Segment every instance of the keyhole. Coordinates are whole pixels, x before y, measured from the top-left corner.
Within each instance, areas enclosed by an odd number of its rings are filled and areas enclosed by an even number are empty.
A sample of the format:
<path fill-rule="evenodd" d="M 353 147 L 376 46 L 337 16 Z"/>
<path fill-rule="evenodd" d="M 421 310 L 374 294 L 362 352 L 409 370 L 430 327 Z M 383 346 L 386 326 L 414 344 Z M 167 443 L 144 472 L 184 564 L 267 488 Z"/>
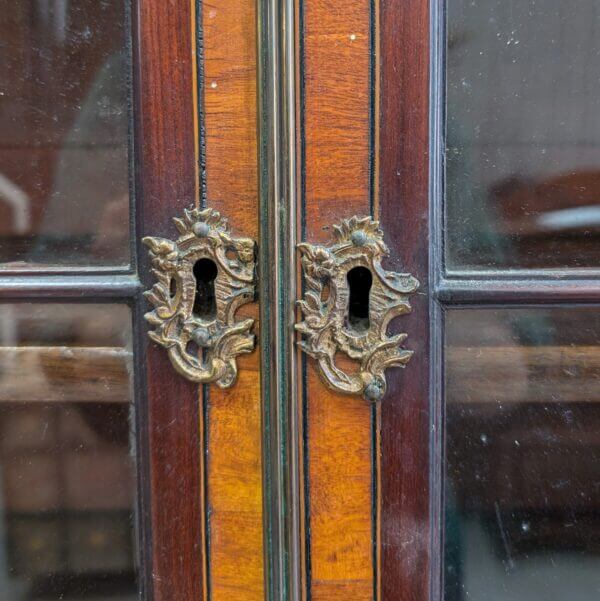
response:
<path fill-rule="evenodd" d="M 351 328 L 358 332 L 365 332 L 370 328 L 369 309 L 370 290 L 372 285 L 372 275 L 369 269 L 359 266 L 351 269 L 347 274 L 347 279 L 350 292 L 348 310 L 348 322 Z"/>
<path fill-rule="evenodd" d="M 216 264 L 211 259 L 203 258 L 196 262 L 193 269 L 193 273 L 196 281 L 196 291 L 193 309 L 194 314 L 198 317 L 207 320 L 213 319 L 216 315 L 215 281 L 218 271 Z"/>

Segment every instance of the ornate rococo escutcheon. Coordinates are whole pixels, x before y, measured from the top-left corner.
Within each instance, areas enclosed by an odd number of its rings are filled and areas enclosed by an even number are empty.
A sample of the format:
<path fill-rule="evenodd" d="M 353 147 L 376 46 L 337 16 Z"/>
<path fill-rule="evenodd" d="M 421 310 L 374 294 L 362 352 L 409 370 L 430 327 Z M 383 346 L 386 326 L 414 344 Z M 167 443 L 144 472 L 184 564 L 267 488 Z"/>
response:
<path fill-rule="evenodd" d="M 385 369 L 389 367 L 405 366 L 414 352 L 400 347 L 408 335 L 400 334 L 389 337 L 387 333 L 388 324 L 394 317 L 411 312 L 408 295 L 418 290 L 419 282 L 411 275 L 386 271 L 380 266 L 381 259 L 389 254 L 378 222 L 366 217 L 355 216 L 333 227 L 334 241 L 329 247 L 304 243 L 299 244 L 306 291 L 302 300 L 298 302 L 304 318 L 295 328 L 306 338 L 298 343 L 303 350 L 317 361 L 324 380 L 334 390 L 349 394 L 362 394 L 367 400 L 378 401 L 384 396 L 386 389 Z M 372 277 L 368 299 L 368 327 L 353 327 L 349 319 L 350 288 L 347 275 L 356 266 L 368 269 Z M 356 373 L 348 373 L 336 364 L 336 354 L 341 351 L 359 364 Z"/>
<path fill-rule="evenodd" d="M 255 299 L 255 245 L 252 239 L 231 237 L 226 221 L 217 211 L 210 209 L 185 209 L 183 218 L 173 218 L 180 235 L 176 241 L 154 237 L 144 237 L 143 242 L 148 248 L 157 282 L 145 295 L 155 308 L 144 316 L 155 329 L 149 332 L 150 339 L 167 349 L 171 361 L 177 371 L 191 381 L 200 383 L 215 382 L 223 389 L 234 385 L 237 375 L 236 356 L 251 352 L 255 345 L 255 338 L 251 331 L 254 319 L 236 320 L 235 313 L 240 306 Z M 213 310 L 198 315 L 194 310 L 198 284 L 193 269 L 203 259 L 202 267 L 207 265 L 213 269 Z"/>

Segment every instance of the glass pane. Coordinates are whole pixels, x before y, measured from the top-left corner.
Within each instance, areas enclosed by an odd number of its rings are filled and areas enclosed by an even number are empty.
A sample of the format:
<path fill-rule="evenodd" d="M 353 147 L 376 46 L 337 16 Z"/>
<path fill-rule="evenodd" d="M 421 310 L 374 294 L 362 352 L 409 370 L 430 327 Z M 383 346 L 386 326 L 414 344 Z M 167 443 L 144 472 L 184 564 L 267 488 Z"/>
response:
<path fill-rule="evenodd" d="M 546 601 L 550 599 L 576 601 L 597 599 L 600 589 L 600 311 L 596 308 L 546 309 L 486 309 L 452 310 L 447 313 L 445 362 L 446 410 L 446 509 L 445 601 Z"/>
<path fill-rule="evenodd" d="M 448 266 L 450 270 L 526 268 L 597 267 L 600 263 L 600 119 L 600 4 L 595 0 L 581 0 L 574 4 L 560 0 L 448 0 L 446 197 Z"/>
<path fill-rule="evenodd" d="M 127 102 L 129 73 L 126 35 L 126 13 L 124 0 L 0 0 L 0 263 L 4 267 L 125 266 L 129 261 L 128 120 Z"/>
<path fill-rule="evenodd" d="M 135 478 L 132 433 L 130 314 L 128 307 L 117 305 L 0 304 L 0 560 L 0 599 L 11 601 L 72 599 L 130 601 L 137 599 L 134 526 Z"/>

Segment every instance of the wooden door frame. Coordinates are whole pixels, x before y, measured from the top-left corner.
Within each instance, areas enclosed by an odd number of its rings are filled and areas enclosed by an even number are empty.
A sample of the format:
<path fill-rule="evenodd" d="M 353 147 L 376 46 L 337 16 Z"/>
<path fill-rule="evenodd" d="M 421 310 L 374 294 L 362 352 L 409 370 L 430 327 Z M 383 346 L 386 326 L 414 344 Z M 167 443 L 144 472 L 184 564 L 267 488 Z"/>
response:
<path fill-rule="evenodd" d="M 381 461 L 378 487 L 380 524 L 378 568 L 381 598 L 423 601 L 429 598 L 433 547 L 431 532 L 430 461 L 432 411 L 430 399 L 429 195 L 430 181 L 429 142 L 430 0 L 382 0 L 379 9 L 379 37 L 376 49 L 381 73 L 373 97 L 378 104 L 379 209 L 392 253 L 390 266 L 415 274 L 421 282 L 420 294 L 413 304 L 413 313 L 402 323 L 416 352 L 407 370 L 390 372 L 389 391 L 379 413 L 381 433 Z M 164 351 L 146 343 L 143 309 L 137 310 L 138 353 L 147 400 L 139 409 L 142 563 L 147 597 L 156 600 L 206 598 L 204 475 L 202 453 L 204 428 L 197 387 L 174 373 Z M 137 222 L 138 240 L 145 234 L 170 236 L 173 216 L 200 196 L 198 109 L 197 21 L 200 4 L 137 0 L 133 16 L 134 44 L 135 152 L 138 198 Z M 138 244 L 142 287 L 151 286 L 150 265 Z M 279 410 L 294 413 L 279 397 Z M 291 499 L 291 505 L 283 510 L 293 513 L 297 500 Z M 290 531 L 279 533 L 284 539 L 290 536 Z M 287 527 L 297 528 L 293 518 Z M 282 456 L 275 468 L 281 470 Z"/>
<path fill-rule="evenodd" d="M 414 274 L 422 284 L 412 303 L 413 311 L 401 323 L 415 354 L 405 370 L 390 370 L 389 375 L 389 391 L 381 406 L 381 543 L 381 597 L 386 601 L 397 599 L 420 601 L 435 599 L 431 585 L 433 558 L 440 548 L 433 538 L 431 490 L 433 401 L 432 386 L 430 322 L 433 306 L 429 283 L 430 259 L 430 154 L 430 0 L 382 0 L 380 18 L 380 74 L 379 189 L 381 224 L 386 234 L 391 253 L 390 267 Z"/>
<path fill-rule="evenodd" d="M 204 559 L 204 519 L 203 426 L 198 387 L 175 373 L 164 350 L 148 342 L 143 316 L 146 301 L 138 297 L 138 360 L 143 369 L 140 379 L 145 386 L 146 403 L 138 408 L 140 461 L 142 572 L 146 598 L 156 601 L 203 599 L 206 593 Z M 136 0 L 133 12 L 135 151 L 137 186 L 137 247 L 142 287 L 149 290 L 153 282 L 148 257 L 139 242 L 144 235 L 172 237 L 172 218 L 198 199 L 200 194 L 196 46 L 196 3 L 149 0 Z"/>

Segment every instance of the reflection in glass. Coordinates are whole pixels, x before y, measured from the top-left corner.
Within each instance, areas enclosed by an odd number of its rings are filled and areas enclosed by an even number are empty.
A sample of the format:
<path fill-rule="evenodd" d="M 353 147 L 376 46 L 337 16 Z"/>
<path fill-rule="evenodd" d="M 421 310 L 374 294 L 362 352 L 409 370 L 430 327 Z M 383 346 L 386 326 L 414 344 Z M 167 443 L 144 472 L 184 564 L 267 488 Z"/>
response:
<path fill-rule="evenodd" d="M 128 73 L 125 2 L 121 0 L 82 0 L 74 1 L 0 0 L 0 38 L 2 45 L 0 73 L 0 264 L 11 268 L 55 266 L 123 266 L 129 263 L 128 126 L 127 103 Z"/>
<path fill-rule="evenodd" d="M 137 599 L 134 540 L 134 460 L 131 449 L 131 385 L 130 316 L 128 307 L 117 305 L 0 304 L 0 458 L 0 599 L 8 601 L 58 600 L 133 601 Z"/>
<path fill-rule="evenodd" d="M 448 0 L 446 189 L 447 258 L 449 270 L 524 268 L 593 267 L 600 265 L 600 121 L 597 117 L 600 110 L 600 4 L 595 0 L 581 0 L 575 4 L 558 0 L 484 0 Z"/>
<path fill-rule="evenodd" d="M 445 601 L 543 601 L 552 600 L 587 601 L 598 598 L 600 587 L 600 313 L 597 308 L 547 309 L 489 309 L 449 310 L 446 321 L 445 380 L 446 447 L 445 516 L 446 524 Z"/>

